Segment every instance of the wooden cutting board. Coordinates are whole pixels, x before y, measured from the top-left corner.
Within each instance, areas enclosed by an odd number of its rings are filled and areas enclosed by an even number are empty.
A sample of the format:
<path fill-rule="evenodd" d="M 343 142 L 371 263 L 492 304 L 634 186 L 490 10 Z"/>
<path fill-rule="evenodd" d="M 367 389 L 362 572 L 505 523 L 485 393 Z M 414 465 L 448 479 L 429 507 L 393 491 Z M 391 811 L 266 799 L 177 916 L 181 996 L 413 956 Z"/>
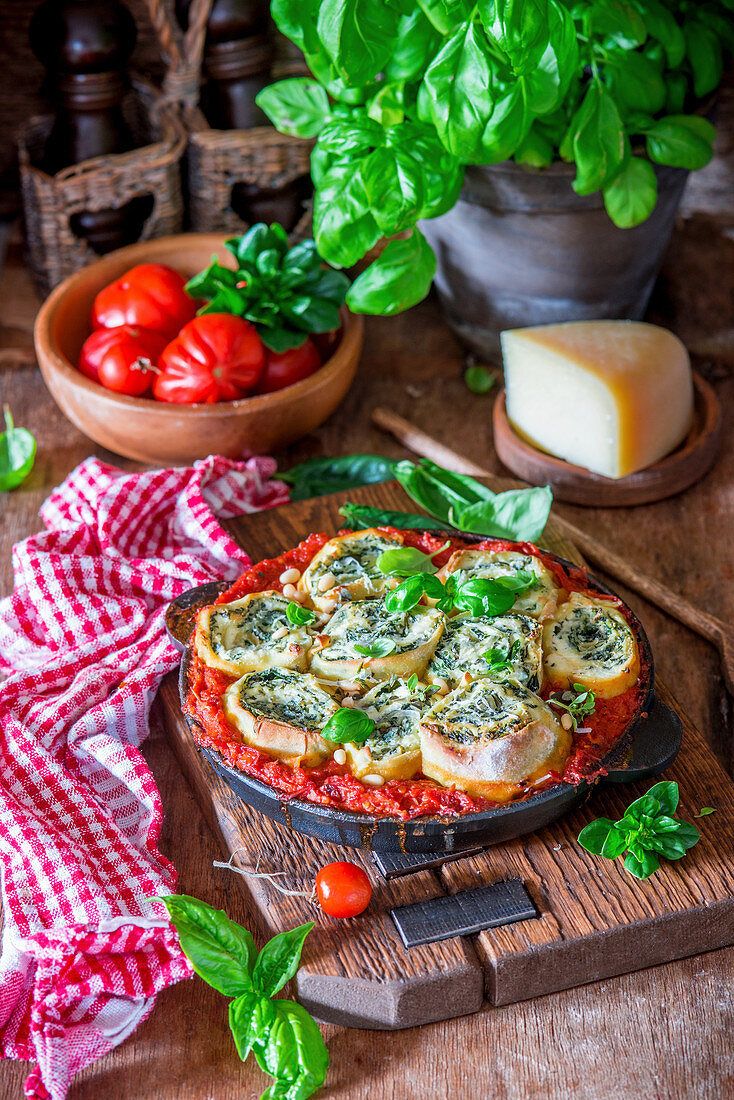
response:
<path fill-rule="evenodd" d="M 281 881 L 294 889 L 310 891 L 318 868 L 339 858 L 362 864 L 373 882 L 373 899 L 365 915 L 347 922 L 330 918 L 301 898 L 283 896 L 264 879 L 238 878 L 251 902 L 256 930 L 266 937 L 313 919 L 317 924 L 307 941 L 297 980 L 297 998 L 320 1019 L 355 1027 L 404 1028 L 477 1011 L 485 999 L 494 1006 L 506 1004 L 639 969 L 734 943 L 734 784 L 719 765 L 702 736 L 682 714 L 684 741 L 679 757 L 665 775 L 681 784 L 680 816 L 691 821 L 702 806 L 717 807 L 716 814 L 697 820 L 703 839 L 681 862 L 663 862 L 660 872 L 642 883 L 629 876 L 620 860 L 612 862 L 588 854 L 575 842 L 580 829 L 596 816 L 615 818 L 651 784 L 598 787 L 587 805 L 540 832 L 477 853 L 411 868 L 406 859 L 380 865 L 372 854 L 311 839 L 270 821 L 237 798 L 199 752 L 180 712 L 176 675 L 170 674 L 161 687 L 167 731 L 180 764 L 226 853 L 238 867 L 287 873 Z M 415 510 L 395 482 L 295 504 L 226 522 L 229 530 L 255 560 L 274 555 L 314 531 L 335 532 L 341 524 L 337 508 L 347 499 L 388 508 Z M 495 893 L 513 889 L 532 903 L 523 920 L 406 948 L 391 910 L 419 904 L 421 919 L 447 906 L 465 916 L 468 927 L 490 892 L 474 893 L 497 882 Z M 550 522 L 543 542 L 548 549 L 581 563 L 575 548 L 558 536 Z M 674 700 L 659 681 L 656 695 L 668 704 Z"/>

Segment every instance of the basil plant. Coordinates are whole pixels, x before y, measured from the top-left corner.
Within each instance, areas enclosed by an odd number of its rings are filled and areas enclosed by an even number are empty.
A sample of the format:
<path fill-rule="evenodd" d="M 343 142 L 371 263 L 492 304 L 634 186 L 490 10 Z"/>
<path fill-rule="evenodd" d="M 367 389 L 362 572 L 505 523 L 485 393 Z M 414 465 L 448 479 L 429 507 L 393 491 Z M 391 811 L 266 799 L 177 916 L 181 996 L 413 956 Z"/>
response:
<path fill-rule="evenodd" d="M 646 219 L 655 207 L 658 187 L 653 164 L 698 170 L 712 158 L 713 125 L 694 109 L 716 89 L 722 76 L 724 50 L 734 51 L 734 0 L 432 0 L 272 0 L 271 11 L 278 28 L 303 51 L 314 78 L 286 79 L 261 91 L 256 100 L 280 132 L 316 140 L 311 163 L 315 189 L 314 228 L 319 254 L 336 267 L 353 266 L 382 238 L 399 234 L 352 284 L 346 303 L 356 312 L 394 315 L 426 296 L 435 271 L 435 258 L 416 223 L 444 214 L 457 201 L 466 165 L 487 165 L 510 159 L 538 170 L 560 159 L 576 165 L 574 188 L 580 196 L 602 191 L 609 216 L 619 228 L 633 227 Z"/>

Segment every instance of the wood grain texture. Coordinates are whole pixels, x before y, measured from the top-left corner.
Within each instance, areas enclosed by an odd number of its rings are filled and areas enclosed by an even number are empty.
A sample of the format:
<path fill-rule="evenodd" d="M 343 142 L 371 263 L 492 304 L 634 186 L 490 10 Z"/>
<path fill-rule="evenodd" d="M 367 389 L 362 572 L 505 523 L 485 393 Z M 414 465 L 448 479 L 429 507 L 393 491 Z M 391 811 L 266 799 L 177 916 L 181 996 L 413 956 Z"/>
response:
<path fill-rule="evenodd" d="M 642 885 L 630 877 L 619 860 L 611 862 L 589 855 L 575 842 L 579 830 L 596 816 L 621 817 L 627 804 L 651 784 L 599 788 L 587 806 L 547 828 L 433 871 L 423 870 L 388 882 L 375 872 L 373 860 L 364 852 L 332 846 L 276 825 L 235 796 L 200 753 L 180 713 L 177 685 L 170 676 L 163 691 L 167 728 L 180 763 L 228 852 L 241 852 L 241 866 L 268 870 L 293 869 L 294 889 L 308 889 L 323 862 L 347 856 L 367 869 L 376 892 L 367 917 L 347 924 L 316 914 L 317 926 L 298 980 L 298 996 L 321 1018 L 354 1026 L 405 1027 L 476 1010 L 476 961 L 468 936 L 405 950 L 389 916 L 390 908 L 446 893 L 453 894 L 512 877 L 524 882 L 541 916 L 483 932 L 476 939 L 476 951 L 484 969 L 487 996 L 492 1005 L 506 1004 L 734 943 L 734 786 L 691 723 L 685 722 L 684 748 L 667 777 L 677 779 L 686 795 L 680 813 L 690 820 L 702 805 L 717 806 L 716 820 L 701 819 L 702 841 L 682 863 L 664 863 L 660 872 Z M 347 499 L 390 509 L 408 507 L 407 497 L 394 481 L 287 506 L 257 515 L 227 521 L 226 526 L 256 560 L 273 556 L 317 529 L 333 534 L 343 524 L 337 508 Z M 305 901 L 283 896 L 261 880 L 240 879 L 271 932 L 304 922 Z M 551 522 L 544 535 L 544 545 L 560 555 L 581 562 L 577 551 Z M 657 691 L 664 702 L 675 702 L 662 684 Z"/>
<path fill-rule="evenodd" d="M 733 1009 L 734 947 L 500 1008 L 488 1006 L 471 1016 L 395 1033 L 324 1027 L 332 1063 L 322 1100 L 524 1100 L 612 1100 L 720 1100 L 734 1093 Z M 697 366 L 714 385 L 726 415 L 721 454 L 709 477 L 678 498 L 639 508 L 610 511 L 561 505 L 553 509 L 603 544 L 620 547 L 631 566 L 676 588 L 686 600 L 726 621 L 734 621 L 734 559 L 731 552 L 734 499 L 734 240 L 698 217 L 678 225 L 649 318 L 674 330 L 697 357 Z M 278 457 L 282 469 L 310 456 L 370 451 L 405 458 L 407 451 L 370 424 L 371 409 L 385 404 L 493 473 L 502 473 L 490 432 L 492 396 L 476 397 L 462 383 L 463 354 L 431 300 L 395 318 L 368 318 L 363 362 L 341 412 L 312 436 Z M 200 981 L 187 981 L 162 993 L 152 1014 L 125 1043 L 78 1075 L 68 1100 L 256 1100 L 269 1081 L 251 1060 L 242 1065 L 233 1048 L 223 999 Z M 51 490 L 90 452 L 121 467 L 136 468 L 97 448 L 66 421 L 46 392 L 31 356 L 7 370 L 0 357 L 0 398 L 11 402 L 18 423 L 27 424 L 40 441 L 36 468 L 25 486 L 0 499 L 0 593 L 12 586 L 10 547 L 16 541 L 39 530 L 38 507 Z M 161 849 L 179 871 L 179 890 L 202 898 L 263 935 L 234 876 L 211 869 L 222 851 L 179 767 L 160 724 L 155 723 L 143 750 L 161 794 L 164 815 Z M 660 673 L 722 761 L 731 762 L 732 706 L 719 672 L 719 657 L 707 643 L 630 590 L 616 585 L 643 622 L 652 642 Z M 24 267 L 17 234 L 0 285 L 0 348 L 32 349 L 31 332 L 38 303 Z M 21 1100 L 27 1063 L 0 1062 L 0 1096 Z"/>

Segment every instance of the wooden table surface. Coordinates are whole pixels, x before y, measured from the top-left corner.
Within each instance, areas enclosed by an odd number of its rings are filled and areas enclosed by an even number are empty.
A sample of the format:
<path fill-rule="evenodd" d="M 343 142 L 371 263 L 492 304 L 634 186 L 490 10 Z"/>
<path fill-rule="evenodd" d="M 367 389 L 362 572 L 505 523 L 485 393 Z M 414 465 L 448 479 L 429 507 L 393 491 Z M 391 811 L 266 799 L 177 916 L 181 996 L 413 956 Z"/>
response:
<path fill-rule="evenodd" d="M 322 1096 L 342 1100 L 430 1100 L 556 1098 L 572 1096 L 577 1100 L 677 1100 L 734 1097 L 733 1008 L 734 947 L 501 1009 L 487 1007 L 477 1015 L 394 1034 L 325 1027 L 332 1063 Z M 696 365 L 714 385 L 726 413 L 721 458 L 706 480 L 675 499 L 634 509 L 583 509 L 560 505 L 557 512 L 623 552 L 636 566 L 666 582 L 704 609 L 728 620 L 734 613 L 734 239 L 721 227 L 692 217 L 676 230 L 650 316 L 678 332 L 695 354 Z M 368 320 L 365 349 L 357 380 L 337 417 L 278 459 L 282 468 L 310 455 L 373 451 L 404 457 L 405 452 L 371 426 L 370 413 L 384 404 L 496 473 L 505 473 L 494 454 L 490 430 L 492 395 L 476 398 L 462 384 L 462 353 L 432 301 L 398 318 Z M 253 1064 L 240 1064 L 229 1036 L 224 999 L 195 978 L 163 992 L 151 1016 L 126 1043 L 79 1075 L 70 1100 L 242 1100 L 258 1096 L 269 1080 Z M 0 287 L 0 402 L 10 402 L 16 422 L 32 430 L 40 444 L 35 469 L 26 483 L 11 494 L 0 494 L 0 595 L 12 589 L 10 546 L 39 528 L 37 512 L 42 501 L 78 462 L 93 453 L 124 468 L 139 468 L 96 447 L 63 418 L 45 389 L 32 356 L 32 323 L 38 303 L 24 269 L 19 244 L 12 241 Z M 211 869 L 220 852 L 157 724 L 144 750 L 161 792 L 166 813 L 161 848 L 180 871 L 180 891 L 199 896 L 246 924 L 249 916 L 233 875 Z M 704 642 L 632 594 L 620 590 L 649 631 L 660 674 L 731 772 L 732 764 L 732 701 L 724 689 L 715 652 Z M 6 1062 L 0 1066 L 0 1095 L 21 1098 L 26 1065 Z"/>

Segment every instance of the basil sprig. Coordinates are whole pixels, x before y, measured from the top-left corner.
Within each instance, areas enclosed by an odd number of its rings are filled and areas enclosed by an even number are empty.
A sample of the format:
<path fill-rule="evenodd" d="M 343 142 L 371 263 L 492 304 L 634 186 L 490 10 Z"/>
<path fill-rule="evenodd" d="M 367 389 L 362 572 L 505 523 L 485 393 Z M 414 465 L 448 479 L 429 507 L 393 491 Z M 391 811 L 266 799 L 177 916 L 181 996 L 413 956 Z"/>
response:
<path fill-rule="evenodd" d="M 349 282 L 345 275 L 325 266 L 313 240 L 303 241 L 289 249 L 286 231 L 277 222 L 269 226 L 258 222 L 242 236 L 226 240 L 225 245 L 238 262 L 236 271 L 223 265 L 214 257 L 209 267 L 192 278 L 186 285 L 187 292 L 192 298 L 208 300 L 198 313 L 221 312 L 237 315 L 253 323 L 264 344 L 276 353 L 300 346 L 309 334 L 327 332 L 338 328 L 340 324 L 339 308 L 344 302 Z"/>
<path fill-rule="evenodd" d="M 36 452 L 36 442 L 33 436 L 27 429 L 15 427 L 10 408 L 6 403 L 4 410 L 5 432 L 0 433 L 0 491 L 7 491 L 20 485 L 32 470 Z"/>
<path fill-rule="evenodd" d="M 396 649 L 396 644 L 394 640 L 388 639 L 379 639 L 373 643 L 368 645 L 355 644 L 354 648 L 357 653 L 369 658 L 381 658 L 392 654 Z"/>
<path fill-rule="evenodd" d="M 518 570 L 515 577 L 503 577 L 494 579 L 470 578 L 460 583 L 455 573 L 450 574 L 444 584 L 435 575 L 428 573 L 414 573 L 385 596 L 385 605 L 389 612 L 407 612 L 417 605 L 424 595 L 438 601 L 437 607 L 446 613 L 456 610 L 468 612 L 473 616 L 495 617 L 504 613 L 512 607 L 518 594 L 535 584 L 536 577 L 527 571 Z"/>
<path fill-rule="evenodd" d="M 322 730 L 323 737 L 328 740 L 340 743 L 363 743 L 371 736 L 375 728 L 375 722 L 362 711 L 356 709 L 343 707 L 336 711 L 327 722 Z"/>
<path fill-rule="evenodd" d="M 386 575 L 401 576 L 405 577 L 418 573 L 435 573 L 439 568 L 432 559 L 446 549 L 451 544 L 447 542 L 432 553 L 427 554 L 414 547 L 405 547 L 384 551 L 378 558 L 376 564 L 379 571 Z"/>
<path fill-rule="evenodd" d="M 285 1100 L 305 1100 L 323 1084 L 328 1069 L 329 1055 L 318 1027 L 307 1011 L 296 1002 L 273 998 L 296 973 L 305 938 L 314 926 L 313 921 L 275 936 L 259 952 L 250 932 L 199 899 L 183 895 L 151 899 L 164 903 L 179 935 L 181 947 L 198 975 L 216 990 L 233 999 L 229 1007 L 229 1022 L 238 1053 L 243 1061 L 253 1052 L 260 1068 L 274 1077 L 276 1082 L 263 1093 L 263 1099 L 281 1097 Z"/>
<path fill-rule="evenodd" d="M 573 683 L 572 688 L 561 693 L 556 693 L 548 699 L 548 703 L 563 710 L 571 716 L 574 732 L 578 727 L 579 720 L 594 713 L 596 702 L 595 693 L 579 683 Z"/>
<path fill-rule="evenodd" d="M 700 832 L 694 825 L 673 816 L 679 801 L 679 788 L 676 782 L 660 782 L 649 789 L 645 795 L 631 804 L 621 819 L 615 822 L 605 818 L 597 819 L 582 829 L 578 837 L 579 844 L 590 853 L 614 859 L 626 852 L 624 866 L 631 874 L 640 879 L 647 878 L 659 869 L 660 857 L 670 860 L 681 859 L 700 839 Z"/>
<path fill-rule="evenodd" d="M 404 526 L 444 529 L 452 528 L 482 535 L 519 541 L 536 542 L 542 534 L 548 519 L 553 497 L 549 487 L 514 490 L 496 494 L 472 477 L 454 473 L 424 458 L 417 464 L 407 460 L 396 462 L 374 455 L 352 455 L 333 458 L 312 459 L 296 466 L 279 476 L 293 486 L 290 499 L 297 500 L 396 478 L 410 498 L 437 520 L 439 525 L 411 514 Z M 403 513 L 370 510 L 368 514 L 375 525 L 390 525 L 395 518 L 403 519 Z M 354 514 L 355 504 L 343 506 L 359 518 L 364 512 Z"/>
<path fill-rule="evenodd" d="M 306 608 L 294 601 L 290 601 L 286 608 L 286 617 L 294 626 L 305 626 L 315 621 L 316 615 L 313 610 Z"/>
<path fill-rule="evenodd" d="M 400 529 L 428 529 L 442 531 L 446 530 L 446 524 L 425 515 L 380 509 L 375 507 L 347 502 L 339 508 L 339 514 L 343 516 L 352 530 L 357 530 L 385 526 L 394 527 Z"/>
<path fill-rule="evenodd" d="M 315 79 L 291 77 L 259 92 L 257 102 L 280 132 L 316 140 L 312 155 L 315 238 L 322 256 L 337 267 L 351 267 L 382 239 L 395 236 L 351 286 L 346 303 L 356 312 L 391 314 L 413 305 L 428 293 L 436 260 L 417 225 L 448 211 L 458 199 L 466 166 L 494 164 L 510 158 L 537 170 L 563 159 L 576 166 L 575 188 L 582 196 L 601 190 L 609 216 L 621 228 L 636 226 L 651 214 L 657 202 L 656 163 L 696 170 L 711 159 L 714 127 L 696 112 L 697 104 L 719 86 L 724 68 L 724 51 L 734 52 L 731 0 L 575 0 L 483 0 L 478 4 L 449 0 L 421 0 L 414 4 L 368 0 L 277 0 L 271 7 L 276 26 L 302 50 Z"/>
<path fill-rule="evenodd" d="M 487 650 L 482 655 L 488 665 L 488 671 L 492 673 L 497 674 L 508 670 L 512 667 L 520 648 L 520 642 L 516 639 L 512 644 L 503 649 L 494 647 Z"/>

